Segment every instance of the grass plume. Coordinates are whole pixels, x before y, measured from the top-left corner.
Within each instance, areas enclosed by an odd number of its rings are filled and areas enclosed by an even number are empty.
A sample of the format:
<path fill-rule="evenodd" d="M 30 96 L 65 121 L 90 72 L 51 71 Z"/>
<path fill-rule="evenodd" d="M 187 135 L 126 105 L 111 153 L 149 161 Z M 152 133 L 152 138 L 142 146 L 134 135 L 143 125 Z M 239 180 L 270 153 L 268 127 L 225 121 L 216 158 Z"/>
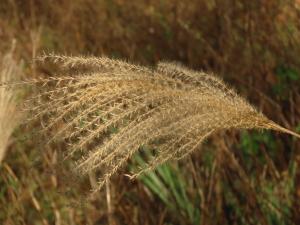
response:
<path fill-rule="evenodd" d="M 0 87 L 0 162 L 3 160 L 9 140 L 9 138 L 11 135 L 18 122 L 17 103 L 16 105 L 17 89 L 13 86 L 11 87 L 5 86 Z M 11 52 L 3 56 L 0 56 L 0 83 L 10 83 L 21 75 L 21 67 L 13 58 L 12 50 Z"/>
<path fill-rule="evenodd" d="M 83 174 L 87 174 L 95 170 L 99 171 L 99 181 L 98 190 L 115 173 L 139 150 L 140 146 L 153 146 L 155 156 L 149 160 L 147 165 L 131 177 L 134 177 L 169 160 L 181 158 L 198 149 L 207 137 L 218 130 L 235 128 L 240 129 L 271 129 L 287 133 L 299 137 L 299 135 L 278 125 L 259 112 L 219 78 L 213 75 L 188 69 L 182 65 L 166 62 L 159 63 L 156 68 L 148 68 L 109 58 L 83 57 L 74 57 L 54 55 L 44 55 L 37 60 L 47 64 L 54 64 L 63 75 L 24 82 L 36 85 L 37 91 L 26 102 L 26 107 L 29 111 L 29 120 L 43 119 L 43 132 L 54 130 L 53 134 L 48 143 L 58 140 L 65 140 L 68 144 L 65 157 L 76 160 L 76 169 Z"/>

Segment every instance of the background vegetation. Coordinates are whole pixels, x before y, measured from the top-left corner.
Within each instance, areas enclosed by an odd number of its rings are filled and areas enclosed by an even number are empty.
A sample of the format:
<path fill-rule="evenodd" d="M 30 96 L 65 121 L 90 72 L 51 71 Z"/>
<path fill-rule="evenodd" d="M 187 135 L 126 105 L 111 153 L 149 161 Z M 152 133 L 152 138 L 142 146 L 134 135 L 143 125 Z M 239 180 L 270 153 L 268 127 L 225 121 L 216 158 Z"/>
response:
<path fill-rule="evenodd" d="M 172 60 L 179 61 L 192 68 L 216 73 L 233 86 L 271 119 L 292 130 L 300 131 L 300 2 L 295 0 L 225 0 L 194 0 L 186 1 L 148 0 L 131 1 L 121 0 L 63 0 L 59 1 L 43 0 L 1 0 L 0 5 L 0 50 L 5 52 L 11 49 L 12 40 L 16 40 L 15 59 L 24 59 L 23 76 L 35 77 L 39 71 L 31 60 L 44 51 L 59 53 L 93 55 L 97 56 L 104 55 L 150 66 L 160 60 Z M 66 163 L 61 163 L 61 148 L 44 149 L 39 140 L 30 136 L 29 131 L 35 128 L 20 127 L 16 132 L 0 169 L 0 224 L 187 224 L 300 224 L 300 141 L 289 136 L 273 132 L 261 132 L 245 131 L 241 133 L 232 131 L 218 134 L 208 140 L 203 149 L 181 161 L 167 164 L 133 182 L 125 176 L 115 176 L 108 187 L 86 202 L 82 193 L 94 185 L 95 177 L 91 173 L 88 180 L 75 177 Z M 143 165 L 146 155 L 137 155 L 125 172 Z M 51 70 L 42 71 L 51 75 Z"/>

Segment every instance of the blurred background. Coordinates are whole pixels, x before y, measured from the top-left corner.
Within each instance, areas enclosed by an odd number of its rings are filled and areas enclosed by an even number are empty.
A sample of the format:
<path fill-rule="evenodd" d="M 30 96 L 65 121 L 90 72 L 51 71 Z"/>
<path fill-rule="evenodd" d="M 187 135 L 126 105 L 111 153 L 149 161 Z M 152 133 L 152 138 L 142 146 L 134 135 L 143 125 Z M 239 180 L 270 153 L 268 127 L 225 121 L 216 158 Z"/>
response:
<path fill-rule="evenodd" d="M 22 78 L 33 78 L 39 74 L 32 59 L 43 52 L 76 55 L 106 56 L 123 59 L 143 65 L 152 66 L 161 60 L 178 61 L 193 69 L 211 72 L 221 77 L 269 118 L 290 129 L 300 133 L 300 0 L 192 0 L 186 1 L 145 0 L 0 0 L 0 51 L 2 55 L 10 51 L 14 41 L 13 58 L 22 65 Z M 208 139 L 201 150 L 178 162 L 171 162 L 133 181 L 123 175 L 144 164 L 143 157 L 136 155 L 126 168 L 113 178 L 107 186 L 90 200 L 86 200 L 84 193 L 97 181 L 93 173 L 87 178 L 78 178 L 70 172 L 72 168 L 60 160 L 60 153 L 63 149 L 43 149 L 38 139 L 29 137 L 27 141 L 22 141 L 25 134 L 30 132 L 24 128 L 18 128 L 13 134 L 4 159 L 0 165 L 0 224 L 40 224 L 44 225 L 107 224 L 159 224 L 164 225 L 190 224 L 225 224 L 300 224 L 300 141 L 288 135 L 266 131 L 224 131 Z"/>

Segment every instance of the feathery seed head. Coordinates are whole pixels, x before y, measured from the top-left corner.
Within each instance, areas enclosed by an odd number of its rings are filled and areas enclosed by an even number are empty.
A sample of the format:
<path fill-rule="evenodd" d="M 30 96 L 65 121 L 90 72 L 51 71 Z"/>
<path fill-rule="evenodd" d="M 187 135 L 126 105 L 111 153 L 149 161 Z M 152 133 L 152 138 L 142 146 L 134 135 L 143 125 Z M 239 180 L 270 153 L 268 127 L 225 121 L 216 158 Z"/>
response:
<path fill-rule="evenodd" d="M 77 170 L 84 174 L 94 170 L 100 170 L 99 188 L 139 150 L 140 146 L 153 146 L 155 150 L 155 157 L 150 160 L 147 168 L 142 169 L 136 175 L 153 168 L 171 159 L 180 159 L 200 147 L 203 140 L 218 130 L 235 128 L 244 129 L 260 128 L 272 129 L 290 133 L 299 137 L 299 135 L 280 127 L 260 113 L 217 77 L 203 72 L 192 71 L 178 64 L 165 62 L 159 63 L 156 69 L 152 69 L 102 57 L 75 57 L 51 55 L 45 55 L 37 59 L 46 62 L 51 62 L 63 70 L 67 75 L 41 79 L 30 82 L 36 85 L 37 91 L 26 103 L 26 108 L 30 113 L 29 120 L 44 119 L 43 131 L 55 130 L 49 142 L 59 139 L 68 141 L 69 146 L 66 150 L 66 158 L 76 159 Z"/>

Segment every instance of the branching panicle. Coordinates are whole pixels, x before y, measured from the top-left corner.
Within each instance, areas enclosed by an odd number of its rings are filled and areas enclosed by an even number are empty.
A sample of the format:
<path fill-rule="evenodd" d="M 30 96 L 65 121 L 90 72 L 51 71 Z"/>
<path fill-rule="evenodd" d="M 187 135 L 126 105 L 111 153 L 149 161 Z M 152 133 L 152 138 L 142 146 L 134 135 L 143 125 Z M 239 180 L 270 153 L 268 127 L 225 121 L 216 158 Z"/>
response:
<path fill-rule="evenodd" d="M 177 64 L 169 63 L 159 63 L 156 69 L 151 69 L 108 58 L 59 56 L 55 55 L 44 55 L 37 59 L 43 62 L 51 62 L 68 75 L 62 77 L 46 78 L 40 82 L 33 80 L 30 84 L 35 84 L 38 89 L 38 94 L 34 94 L 27 102 L 27 107 L 32 113 L 28 120 L 34 120 L 46 117 L 48 121 L 44 131 L 58 127 L 48 142 L 59 139 L 68 140 L 70 146 L 67 150 L 66 156 L 75 159 L 77 163 L 77 170 L 85 175 L 94 170 L 99 170 L 103 173 L 99 180 L 99 188 L 121 167 L 137 152 L 140 146 L 147 145 L 153 146 L 156 152 L 155 157 L 149 161 L 148 167 L 141 169 L 136 175 L 148 170 L 152 169 L 168 160 L 181 158 L 200 147 L 202 142 L 211 134 L 221 129 L 240 128 L 244 129 L 261 128 L 271 129 L 286 132 L 299 137 L 299 135 L 283 128 L 266 118 L 217 77 L 206 73 L 193 71 Z"/>

